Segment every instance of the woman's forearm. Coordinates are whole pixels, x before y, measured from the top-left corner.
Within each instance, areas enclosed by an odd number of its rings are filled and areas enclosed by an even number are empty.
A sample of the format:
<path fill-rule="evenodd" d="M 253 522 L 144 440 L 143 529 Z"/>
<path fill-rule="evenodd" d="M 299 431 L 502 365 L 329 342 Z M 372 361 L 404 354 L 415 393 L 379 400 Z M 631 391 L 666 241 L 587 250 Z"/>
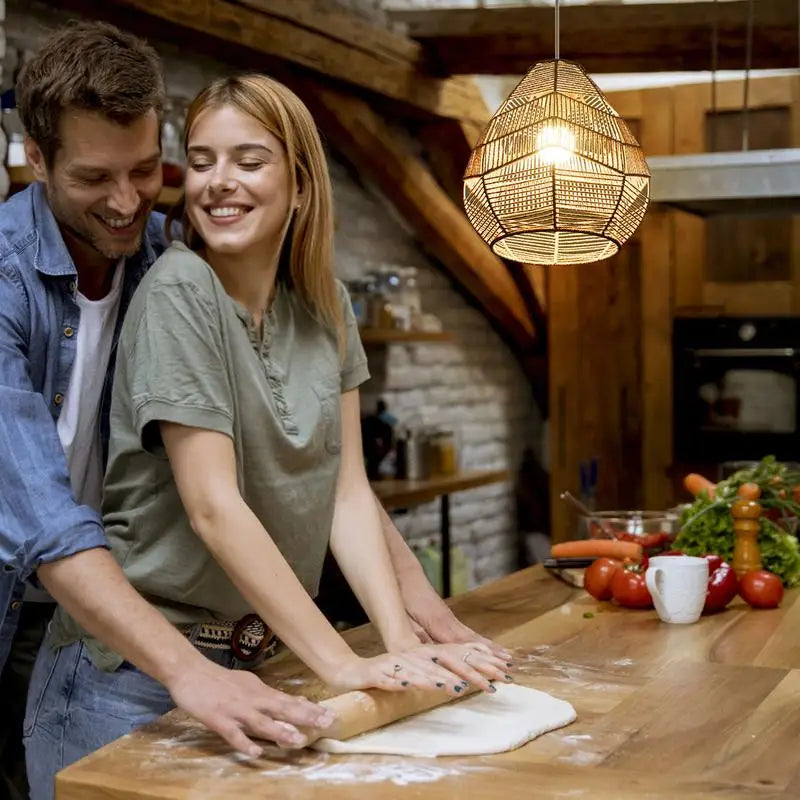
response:
<path fill-rule="evenodd" d="M 324 680 L 329 681 L 343 663 L 357 657 L 316 606 L 267 532 L 243 500 L 237 495 L 206 509 L 201 517 L 192 519 L 192 526 L 245 598 L 281 640 L 306 664 Z"/>
<path fill-rule="evenodd" d="M 365 480 L 352 487 L 338 492 L 332 528 L 330 546 L 341 570 L 369 617 L 379 631 L 388 650 L 397 650 L 415 646 L 418 642 L 405 611 L 386 541 L 383 533 L 379 511 L 369 484 Z"/>

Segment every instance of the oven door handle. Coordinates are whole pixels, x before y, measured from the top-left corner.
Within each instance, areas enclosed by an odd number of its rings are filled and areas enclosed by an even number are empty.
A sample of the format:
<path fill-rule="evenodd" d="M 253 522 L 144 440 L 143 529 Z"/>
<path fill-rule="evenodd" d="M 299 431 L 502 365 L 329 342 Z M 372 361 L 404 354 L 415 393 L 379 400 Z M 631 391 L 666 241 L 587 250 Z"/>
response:
<path fill-rule="evenodd" d="M 793 357 L 799 351 L 795 348 L 722 348 L 714 349 L 706 348 L 689 351 L 696 357 L 740 357 L 744 358 L 755 357 Z"/>

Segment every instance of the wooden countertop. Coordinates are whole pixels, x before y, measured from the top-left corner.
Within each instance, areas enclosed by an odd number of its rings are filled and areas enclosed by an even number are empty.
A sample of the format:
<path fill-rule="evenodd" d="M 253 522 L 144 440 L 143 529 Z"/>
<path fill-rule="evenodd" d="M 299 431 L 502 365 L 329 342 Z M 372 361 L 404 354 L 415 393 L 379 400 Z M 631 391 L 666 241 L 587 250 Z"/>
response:
<path fill-rule="evenodd" d="M 328 756 L 307 751 L 283 753 L 275 749 L 257 760 L 239 759 L 217 738 L 177 711 L 66 769 L 57 777 L 58 800 L 202 800 L 272 800 L 276 798 L 346 800 L 396 798 L 585 798 L 593 800 L 732 798 L 800 798 L 800 758 L 796 755 L 800 723 L 800 589 L 788 592 L 780 609 L 754 612 L 738 600 L 724 612 L 688 626 L 662 624 L 652 611 L 628 611 L 601 604 L 535 566 L 455 599 L 452 604 L 465 620 L 513 649 L 518 682 L 563 697 L 575 706 L 579 719 L 569 727 L 548 734 L 515 751 L 495 756 L 427 759 L 380 756 Z M 264 673 L 278 687 L 318 699 L 325 689 L 292 657 L 285 653 L 265 665 Z M 369 626 L 347 634 L 359 652 L 375 652 L 377 642 Z"/>
<path fill-rule="evenodd" d="M 381 480 L 370 482 L 374 492 L 386 509 L 401 508 L 431 501 L 444 494 L 448 494 L 481 486 L 511 480 L 510 470 L 491 470 L 460 471 L 450 475 L 442 475 L 420 480 Z"/>

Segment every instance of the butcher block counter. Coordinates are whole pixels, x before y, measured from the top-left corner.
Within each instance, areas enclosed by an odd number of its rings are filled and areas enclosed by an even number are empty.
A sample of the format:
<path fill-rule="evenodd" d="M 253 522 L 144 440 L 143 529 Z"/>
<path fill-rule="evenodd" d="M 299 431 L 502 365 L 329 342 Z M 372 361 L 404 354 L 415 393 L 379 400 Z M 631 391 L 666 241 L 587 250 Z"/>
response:
<path fill-rule="evenodd" d="M 336 756 L 307 751 L 290 753 L 271 748 L 258 760 L 236 756 L 220 739 L 177 712 L 106 747 L 58 774 L 58 800 L 188 800 L 306 798 L 383 800 L 387 798 L 503 798 L 584 798 L 588 800 L 728 798 L 800 798 L 800 590 L 789 591 L 780 609 L 754 612 L 737 599 L 725 612 L 686 626 L 661 624 L 653 611 L 624 610 L 598 601 L 535 566 L 452 600 L 459 617 L 514 651 L 516 681 L 572 702 L 579 717 L 572 725 L 544 735 L 516 751 L 485 757 L 414 758 L 382 756 Z M 288 652 L 265 664 L 263 676 L 281 689 L 319 699 L 325 696 L 319 683 Z M 377 652 L 376 639 L 369 626 L 348 633 L 349 640 L 362 654 Z"/>

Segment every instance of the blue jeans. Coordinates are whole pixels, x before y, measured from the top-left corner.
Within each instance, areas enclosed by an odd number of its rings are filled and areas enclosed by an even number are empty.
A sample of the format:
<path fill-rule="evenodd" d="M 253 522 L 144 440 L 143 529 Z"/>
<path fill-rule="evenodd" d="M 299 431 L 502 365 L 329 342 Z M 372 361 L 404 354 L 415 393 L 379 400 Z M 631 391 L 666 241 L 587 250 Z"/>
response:
<path fill-rule="evenodd" d="M 23 731 L 31 800 L 51 800 L 54 796 L 54 779 L 58 771 L 103 746 L 170 711 L 175 705 L 166 688 L 126 661 L 114 672 L 105 672 L 95 666 L 84 644 L 80 641 L 54 651 L 46 637 L 39 651 L 30 682 Z M 228 669 L 254 669 L 264 661 L 267 653 L 246 664 L 234 657 L 230 650 L 200 650 L 209 659 Z M 186 637 L 194 644 L 197 635 L 194 631 Z"/>

